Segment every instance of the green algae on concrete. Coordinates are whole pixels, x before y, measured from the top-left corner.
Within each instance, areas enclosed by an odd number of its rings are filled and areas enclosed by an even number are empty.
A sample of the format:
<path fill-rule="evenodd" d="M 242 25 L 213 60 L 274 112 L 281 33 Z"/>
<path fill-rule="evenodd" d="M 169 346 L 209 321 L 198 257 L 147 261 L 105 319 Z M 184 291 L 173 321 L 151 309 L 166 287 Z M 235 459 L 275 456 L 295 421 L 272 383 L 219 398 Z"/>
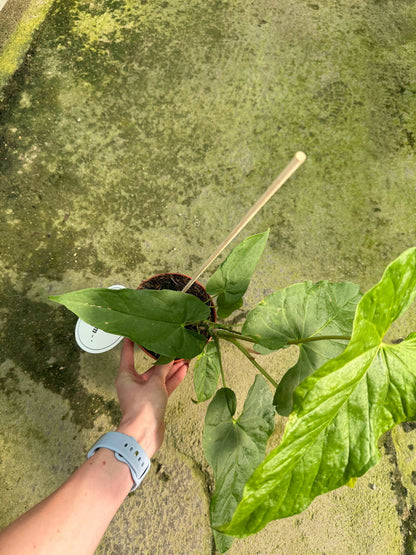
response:
<path fill-rule="evenodd" d="M 20 2 L 9 0 L 0 12 L 0 21 L 1 25 L 0 40 L 0 102 L 3 98 L 3 89 L 7 84 L 9 79 L 22 63 L 25 55 L 29 48 L 35 33 L 45 18 L 54 0 L 31 0 Z"/>
<path fill-rule="evenodd" d="M 168 270 L 193 273 L 298 149 L 308 153 L 307 162 L 251 223 L 245 235 L 271 228 L 271 238 L 247 295 L 244 311 L 276 288 L 307 279 L 353 280 L 366 290 L 378 280 L 386 264 L 406 248 L 415 245 L 416 29 L 415 4 L 403 0 L 377 2 L 221 1 L 80 1 L 56 0 L 32 45 L 31 55 L 21 72 L 13 76 L 1 118 L 3 142 L 0 148 L 0 364 L 0 404 L 7 416 L 0 426 L 7 430 L 16 416 L 20 445 L 7 441 L 7 456 L 2 457 L 0 490 L 9 500 L 0 511 L 3 524 L 46 494 L 48 474 L 53 472 L 41 451 L 51 451 L 58 432 L 63 434 L 61 453 L 53 461 L 70 451 L 72 460 L 56 474 L 61 481 L 80 461 L 97 435 L 117 422 L 118 410 L 111 384 L 119 351 L 100 357 L 80 353 L 73 341 L 74 317 L 45 300 L 48 294 L 119 283 L 133 287 L 152 274 Z M 211 553 L 207 508 L 212 480 L 203 457 L 201 442 L 205 405 L 192 405 L 192 378 L 190 374 L 167 410 L 167 442 L 157 457 L 148 489 L 128 499 L 100 545 L 101 552 L 135 552 L 141 535 L 140 509 L 149 504 L 152 523 L 144 543 L 146 553 L 184 552 Z M 412 544 L 402 528 L 400 489 L 390 490 L 390 473 L 399 466 L 406 484 L 411 470 L 387 457 L 351 490 L 345 488 L 317 500 L 303 515 L 269 525 L 259 536 L 233 543 L 234 553 L 321 553 L 360 554 L 375 552 L 398 553 Z M 253 371 L 231 350 L 226 350 L 228 382 L 242 400 L 253 380 Z M 29 481 L 17 482 L 20 475 L 28 476 L 28 462 L 20 455 L 26 443 L 37 462 L 37 476 L 43 474 L 41 488 L 31 493 Z M 284 361 L 271 356 L 265 367 L 276 377 L 291 360 L 288 352 Z M 189 532 L 183 521 L 176 534 L 172 528 L 179 507 L 189 509 Z M 416 328 L 415 311 L 398 328 L 399 338 Z M 40 413 L 44 406 L 54 406 L 46 422 Z M 283 427 L 280 421 L 271 443 L 277 443 Z M 187 478 L 184 488 L 175 470 L 176 465 Z M 26 401 L 31 417 L 18 417 Z M 138 357 L 140 371 L 149 363 Z M 411 498 L 405 500 L 409 511 L 415 506 Z"/>

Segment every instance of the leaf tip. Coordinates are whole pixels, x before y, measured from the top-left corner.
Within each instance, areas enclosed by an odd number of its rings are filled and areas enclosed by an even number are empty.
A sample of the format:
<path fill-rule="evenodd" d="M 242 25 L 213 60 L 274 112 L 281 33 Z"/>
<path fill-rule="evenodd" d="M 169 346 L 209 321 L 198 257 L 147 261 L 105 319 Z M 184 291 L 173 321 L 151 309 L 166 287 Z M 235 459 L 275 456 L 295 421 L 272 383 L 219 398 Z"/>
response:
<path fill-rule="evenodd" d="M 357 477 L 351 477 L 347 483 L 345 485 L 351 488 L 354 488 L 356 484 L 357 480 Z"/>

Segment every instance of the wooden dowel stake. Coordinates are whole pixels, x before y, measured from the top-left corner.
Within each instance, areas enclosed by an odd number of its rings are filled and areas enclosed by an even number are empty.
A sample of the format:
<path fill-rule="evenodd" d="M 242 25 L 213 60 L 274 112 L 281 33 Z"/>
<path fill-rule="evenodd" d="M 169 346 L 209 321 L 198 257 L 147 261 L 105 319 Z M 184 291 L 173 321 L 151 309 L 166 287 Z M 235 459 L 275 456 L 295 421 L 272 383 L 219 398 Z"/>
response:
<path fill-rule="evenodd" d="M 227 237 L 217 248 L 200 268 L 197 273 L 186 285 L 182 291 L 186 292 L 200 276 L 229 244 L 251 220 L 259 211 L 302 164 L 306 159 L 305 153 L 301 152 L 297 152 L 293 158 L 265 192 L 249 210 Z"/>

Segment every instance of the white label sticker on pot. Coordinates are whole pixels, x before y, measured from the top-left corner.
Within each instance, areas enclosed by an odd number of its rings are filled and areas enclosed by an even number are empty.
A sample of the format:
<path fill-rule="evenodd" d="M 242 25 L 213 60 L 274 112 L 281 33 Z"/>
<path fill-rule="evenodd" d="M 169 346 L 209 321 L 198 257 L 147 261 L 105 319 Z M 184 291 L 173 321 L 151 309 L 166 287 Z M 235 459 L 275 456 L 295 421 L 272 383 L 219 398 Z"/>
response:
<path fill-rule="evenodd" d="M 122 336 L 111 334 L 90 325 L 80 319 L 78 319 L 75 329 L 75 336 L 78 346 L 85 351 L 89 353 L 102 353 L 110 350 L 120 343 L 124 336 Z M 124 289 L 125 287 L 121 285 L 114 285 L 108 288 L 111 289 Z"/>

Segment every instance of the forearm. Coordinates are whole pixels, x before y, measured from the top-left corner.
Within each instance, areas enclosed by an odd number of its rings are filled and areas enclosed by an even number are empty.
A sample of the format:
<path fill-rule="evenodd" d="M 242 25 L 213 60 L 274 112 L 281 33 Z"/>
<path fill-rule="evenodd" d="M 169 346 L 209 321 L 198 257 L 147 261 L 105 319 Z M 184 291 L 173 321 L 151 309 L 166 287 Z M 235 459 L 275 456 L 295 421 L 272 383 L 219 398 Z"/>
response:
<path fill-rule="evenodd" d="M 55 492 L 6 528 L 0 535 L 0 554 L 5 555 L 24 555 L 32 553 L 39 555 L 88 555 L 94 552 L 106 529 L 134 483 L 129 466 L 115 458 L 114 451 L 102 447 L 89 459 Z M 150 459 L 162 443 L 164 432 L 164 416 L 168 396 L 185 377 L 188 366 L 186 360 L 159 366 L 154 366 L 142 375 L 138 375 L 134 368 L 134 344 L 129 340 L 125 340 L 121 356 L 119 373 L 116 382 L 116 388 L 123 416 L 117 431 L 135 438 Z"/>
<path fill-rule="evenodd" d="M 113 451 L 101 448 L 89 459 L 55 492 L 14 522 L 0 534 L 0 550 L 2 554 L 24 555 L 28 553 L 62 555 L 67 553 L 80 555 L 93 553 L 111 520 L 133 485 L 133 481 L 128 466 L 115 458 Z"/>

